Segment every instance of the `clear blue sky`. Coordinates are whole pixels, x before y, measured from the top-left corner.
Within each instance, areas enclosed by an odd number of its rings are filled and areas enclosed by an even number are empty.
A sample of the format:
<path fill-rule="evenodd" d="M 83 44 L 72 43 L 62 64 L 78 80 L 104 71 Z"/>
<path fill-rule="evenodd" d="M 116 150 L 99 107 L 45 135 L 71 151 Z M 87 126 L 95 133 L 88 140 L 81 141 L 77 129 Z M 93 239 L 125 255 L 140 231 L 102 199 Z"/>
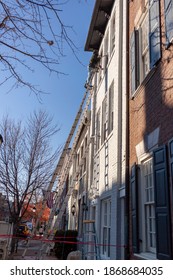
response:
<path fill-rule="evenodd" d="M 42 109 L 46 110 L 51 115 L 53 115 L 55 123 L 58 123 L 61 129 L 52 143 L 55 148 L 64 143 L 67 137 L 76 114 L 85 91 L 84 85 L 87 78 L 87 68 L 91 54 L 91 53 L 83 51 L 86 40 L 90 22 L 95 2 L 95 0 L 69 0 L 63 7 L 62 17 L 65 24 L 72 26 L 75 32 L 71 34 L 75 44 L 79 47 L 78 58 L 82 61 L 83 65 L 78 62 L 70 50 L 66 50 L 66 57 L 61 60 L 61 63 L 58 70 L 68 74 L 66 75 L 60 75 L 58 79 L 55 75 L 50 76 L 49 73 L 40 67 L 35 73 L 33 77 L 33 81 L 36 81 L 40 88 L 50 93 L 47 95 L 42 95 L 42 103 L 39 102 L 34 94 L 30 94 L 26 88 L 12 90 L 10 93 L 6 93 L 7 90 L 6 85 L 0 88 L 0 121 L 4 114 L 8 113 L 9 116 L 17 120 L 21 119 L 25 120 L 33 110 Z"/>

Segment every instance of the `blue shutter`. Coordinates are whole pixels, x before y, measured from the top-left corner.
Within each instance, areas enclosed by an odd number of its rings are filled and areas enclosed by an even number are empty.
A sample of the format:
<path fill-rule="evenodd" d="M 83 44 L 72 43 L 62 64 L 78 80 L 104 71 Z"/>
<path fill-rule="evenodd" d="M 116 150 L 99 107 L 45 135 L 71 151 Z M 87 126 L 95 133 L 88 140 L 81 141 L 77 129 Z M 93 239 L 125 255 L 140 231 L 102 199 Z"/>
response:
<path fill-rule="evenodd" d="M 133 94 L 134 93 L 136 89 L 139 84 L 138 76 L 138 53 L 137 49 L 138 45 L 138 31 L 136 30 L 134 30 L 131 35 L 130 42 L 130 61 L 131 79 L 131 94 Z"/>
<path fill-rule="evenodd" d="M 149 9 L 149 37 L 150 55 L 150 68 L 152 69 L 153 67 L 161 57 L 161 47 L 160 28 L 160 9 L 159 0 L 150 0 L 149 3 L 150 4 Z"/>
<path fill-rule="evenodd" d="M 166 0 L 164 1 L 165 7 L 165 23 L 166 35 L 166 39 L 167 45 L 169 45 L 171 41 L 171 40 L 173 37 L 173 0 Z"/>
<path fill-rule="evenodd" d="M 153 155 L 153 165 L 154 177 L 155 197 L 156 219 L 156 239 L 157 257 L 158 259 L 167 260 L 172 258 L 171 247 L 171 225 L 170 214 L 169 187 L 168 183 L 167 162 L 167 155 L 166 146 L 164 146 L 154 150 Z"/>
<path fill-rule="evenodd" d="M 138 223 L 138 195 L 137 178 L 137 168 L 136 164 L 134 164 L 131 169 L 131 178 L 130 182 L 131 196 L 131 210 L 132 220 L 131 218 L 132 224 L 132 243 L 133 253 L 138 253 L 139 251 L 139 236 L 138 232 L 139 228 Z"/>
<path fill-rule="evenodd" d="M 172 138 L 169 142 L 169 155 L 170 169 L 170 173 L 171 177 L 170 175 L 171 180 L 172 194 L 173 196 L 173 140 Z M 173 198 L 172 196 L 172 200 L 173 202 Z"/>

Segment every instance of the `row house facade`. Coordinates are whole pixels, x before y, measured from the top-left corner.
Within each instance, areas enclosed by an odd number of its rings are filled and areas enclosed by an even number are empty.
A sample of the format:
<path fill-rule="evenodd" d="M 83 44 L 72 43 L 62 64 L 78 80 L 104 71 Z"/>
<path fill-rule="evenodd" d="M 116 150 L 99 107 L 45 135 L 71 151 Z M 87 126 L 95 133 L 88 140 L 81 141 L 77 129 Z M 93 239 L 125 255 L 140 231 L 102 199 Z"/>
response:
<path fill-rule="evenodd" d="M 73 184 L 74 186 L 71 196 L 68 203 L 68 209 L 67 213 L 70 213 L 70 219 L 68 220 L 69 224 L 68 225 L 68 229 L 74 230 L 78 230 L 78 237 L 79 241 L 82 241 L 83 235 L 83 221 L 87 218 L 88 204 L 88 187 L 89 157 L 90 135 L 90 127 L 91 113 L 89 109 L 84 120 L 81 126 L 80 132 L 76 143 L 75 150 L 75 155 L 72 162 L 71 168 L 69 174 L 69 186 Z"/>
<path fill-rule="evenodd" d="M 94 9 L 89 29 L 85 47 L 85 51 L 91 52 L 91 59 L 89 63 L 89 72 L 85 87 L 90 88 L 92 92 L 90 108 L 91 112 L 87 112 L 86 121 L 82 125 L 73 153 L 73 158 L 69 172 L 67 190 L 74 186 L 73 190 L 67 204 L 64 215 L 68 229 L 78 230 L 78 235 L 79 243 L 84 240 L 85 230 L 85 226 L 84 221 L 95 221 L 96 236 L 99 247 L 99 258 L 104 259 L 125 259 L 125 222 L 126 218 L 125 207 L 126 161 L 126 119 L 127 101 L 126 97 L 127 83 L 127 73 L 126 69 L 127 61 L 127 0 L 97 0 Z M 90 259 L 97 257 L 89 255 L 84 258 Z M 58 225 L 65 229 L 65 224 L 62 223 Z M 83 250 L 83 246 L 79 246 L 79 250 Z"/>
<path fill-rule="evenodd" d="M 130 230 L 130 258 L 155 259 L 173 259 L 173 250 L 172 246 L 173 234 L 173 219 L 172 183 L 173 133 L 173 124 L 172 120 L 173 112 L 173 50 L 172 42 L 173 38 L 173 0 L 167 0 L 161 1 L 155 0 L 131 0 L 129 3 L 129 24 L 130 28 L 129 33 L 130 72 L 129 109 L 129 121 L 130 125 L 129 130 L 130 164 L 131 177 L 130 180 Z"/>
<path fill-rule="evenodd" d="M 91 141 L 89 162 L 88 203 L 89 207 L 88 218 L 95 221 L 96 230 L 98 242 L 100 246 L 99 250 L 101 259 L 124 259 L 125 229 L 125 174 L 126 132 L 126 61 L 127 15 L 127 1 L 122 0 L 110 1 L 105 1 L 96 1 L 89 29 L 85 47 L 85 51 L 90 51 L 93 53 L 89 65 L 89 70 L 92 74 L 92 85 L 94 90 L 91 102 L 91 124 L 90 137 Z"/>
<path fill-rule="evenodd" d="M 173 0 L 96 0 L 84 50 L 91 52 L 91 59 L 89 63 L 89 73 L 86 85 L 92 88 L 91 111 L 87 123 L 83 126 L 76 146 L 74 159 L 69 172 L 68 184 L 70 185 L 74 172 L 81 165 L 77 174 L 75 186 L 66 209 L 66 217 L 68 228 L 78 230 L 79 240 L 80 242 L 85 232 L 83 221 L 95 221 L 95 225 L 100 259 L 173 259 L 173 137 L 173 126 L 172 122 L 173 108 Z"/>

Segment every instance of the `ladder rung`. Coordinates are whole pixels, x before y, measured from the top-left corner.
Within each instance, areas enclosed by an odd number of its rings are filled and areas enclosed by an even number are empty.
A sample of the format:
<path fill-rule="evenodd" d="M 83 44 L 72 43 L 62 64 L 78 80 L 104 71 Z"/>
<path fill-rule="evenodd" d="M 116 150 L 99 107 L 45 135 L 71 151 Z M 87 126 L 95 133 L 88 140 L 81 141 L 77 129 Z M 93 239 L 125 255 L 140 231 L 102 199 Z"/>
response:
<path fill-rule="evenodd" d="M 83 223 L 95 223 L 95 220 L 84 220 Z"/>

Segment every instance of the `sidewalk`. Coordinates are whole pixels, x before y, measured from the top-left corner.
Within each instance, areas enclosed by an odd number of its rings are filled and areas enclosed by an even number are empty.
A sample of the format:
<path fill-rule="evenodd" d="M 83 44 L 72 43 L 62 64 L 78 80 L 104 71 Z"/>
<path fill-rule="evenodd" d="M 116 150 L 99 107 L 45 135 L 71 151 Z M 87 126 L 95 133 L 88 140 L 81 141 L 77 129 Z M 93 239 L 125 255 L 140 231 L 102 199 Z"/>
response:
<path fill-rule="evenodd" d="M 37 254 L 31 255 L 32 254 L 28 255 L 28 254 L 23 257 L 22 258 L 22 254 L 18 252 L 19 253 L 15 253 L 9 256 L 8 259 L 9 260 L 40 260 L 37 258 Z M 55 256 L 49 255 L 45 255 L 43 259 L 41 260 L 58 260 Z"/>
<path fill-rule="evenodd" d="M 39 260 L 40 258 L 40 248 L 39 246 L 37 247 L 31 247 L 27 248 L 27 250 L 25 251 L 26 248 L 27 247 L 19 247 L 16 253 L 9 255 L 7 259 L 10 260 Z M 42 256 L 42 260 L 57 260 L 56 256 L 52 253 L 50 255 L 46 254 L 46 251 L 43 251 Z M 24 256 L 22 256 L 23 254 L 25 255 Z M 24 254 L 24 250 L 25 252 L 25 254 Z"/>

